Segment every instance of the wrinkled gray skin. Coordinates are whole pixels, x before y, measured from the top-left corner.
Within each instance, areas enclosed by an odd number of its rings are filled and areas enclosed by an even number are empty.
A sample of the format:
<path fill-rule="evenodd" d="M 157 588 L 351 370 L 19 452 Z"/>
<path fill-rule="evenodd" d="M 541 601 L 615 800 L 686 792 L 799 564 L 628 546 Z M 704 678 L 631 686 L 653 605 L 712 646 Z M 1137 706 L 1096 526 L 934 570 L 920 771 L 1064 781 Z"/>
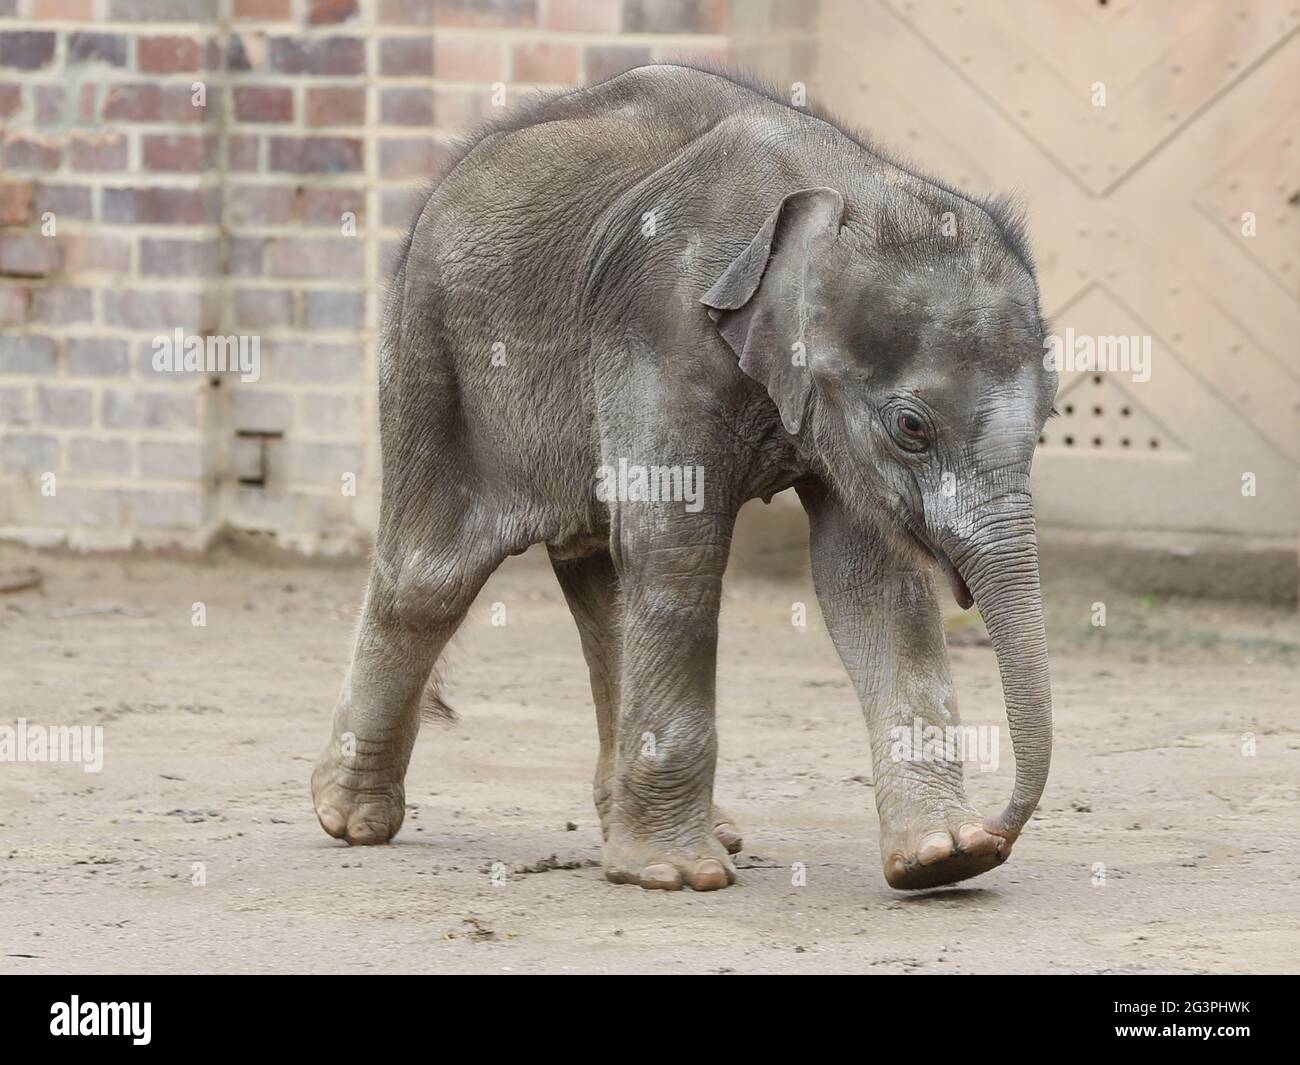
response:
<path fill-rule="evenodd" d="M 1050 760 L 1050 693 L 1028 470 L 1056 385 L 1044 367 L 1035 281 L 1016 226 L 995 205 L 982 205 L 889 163 L 829 123 L 708 71 L 652 65 L 538 105 L 484 135 L 439 183 L 416 222 L 388 298 L 381 354 L 383 509 L 354 657 L 313 782 L 315 808 L 326 832 L 354 844 L 386 842 L 404 819 L 404 778 L 434 663 L 486 579 L 505 557 L 544 541 L 580 631 L 597 712 L 600 752 L 594 786 L 609 880 L 652 888 L 720 888 L 733 882 L 738 830 L 713 803 L 715 670 L 720 590 L 736 513 L 744 502 L 794 485 L 810 517 L 813 576 L 830 633 L 859 694 L 870 731 L 885 877 L 896 888 L 926 887 L 974 876 L 1002 862 L 1041 796 Z M 891 727 L 958 723 L 936 592 L 935 572 L 944 573 L 962 605 L 979 604 L 998 657 L 1016 759 L 1015 789 L 1006 810 L 985 819 L 964 798 L 961 763 L 891 760 Z M 632 464 L 704 466 L 704 504 L 598 501 L 597 468 Z"/>

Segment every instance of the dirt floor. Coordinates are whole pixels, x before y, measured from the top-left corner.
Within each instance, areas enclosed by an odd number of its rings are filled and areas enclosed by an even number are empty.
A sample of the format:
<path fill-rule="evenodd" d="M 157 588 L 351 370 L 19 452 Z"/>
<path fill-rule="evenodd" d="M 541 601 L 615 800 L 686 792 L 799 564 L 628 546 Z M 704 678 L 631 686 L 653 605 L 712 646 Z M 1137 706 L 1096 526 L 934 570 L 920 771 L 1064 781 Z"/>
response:
<path fill-rule="evenodd" d="M 65 558 L 0 547 L 0 572 L 39 568 L 43 586 L 0 593 L 0 723 L 103 724 L 103 772 L 65 764 L 0 763 L 0 972 L 899 972 L 1294 972 L 1300 953 L 1300 643 L 1294 614 L 1251 606 L 1106 595 L 1107 626 L 1090 624 L 1097 590 L 1085 576 L 1047 580 L 1056 705 L 1056 754 L 1046 798 L 1006 866 L 954 888 L 909 895 L 889 890 L 881 874 L 865 726 L 805 584 L 730 578 L 720 651 L 718 797 L 745 828 L 739 886 L 711 894 L 646 892 L 605 882 L 590 787 L 597 738 L 577 636 L 550 571 L 528 555 L 503 568 L 480 598 L 450 654 L 448 695 L 461 723 L 424 728 L 407 778 L 408 818 L 391 846 L 352 850 L 322 833 L 309 806 L 308 779 L 348 657 L 364 569 L 256 563 Z M 1003 722 L 995 660 L 970 614 L 950 627 L 955 679 L 967 724 Z M 1008 752 L 996 774 L 969 774 L 972 799 L 985 810 L 1006 801 L 1013 766 Z M 810 604 L 806 631 L 789 624 L 793 602 Z M 206 627 L 191 625 L 193 603 L 206 605 Z M 493 626 L 493 603 L 505 603 L 507 625 Z M 806 864 L 807 885 L 792 885 L 794 863 Z"/>

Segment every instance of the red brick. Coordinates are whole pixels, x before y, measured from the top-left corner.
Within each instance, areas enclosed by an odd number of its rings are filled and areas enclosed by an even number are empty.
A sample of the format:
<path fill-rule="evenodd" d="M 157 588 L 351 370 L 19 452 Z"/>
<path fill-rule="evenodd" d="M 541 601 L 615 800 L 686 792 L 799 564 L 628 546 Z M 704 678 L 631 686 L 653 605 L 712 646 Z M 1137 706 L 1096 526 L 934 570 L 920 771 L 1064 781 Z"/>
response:
<path fill-rule="evenodd" d="M 569 84 L 577 81 L 579 49 L 573 45 L 555 42 L 530 42 L 516 44 L 512 51 L 512 80 L 516 81 Z"/>
<path fill-rule="evenodd" d="M 228 36 L 226 47 L 226 68 L 233 72 L 241 72 L 265 68 L 267 46 L 265 38 L 259 34 L 236 34 Z"/>
<path fill-rule="evenodd" d="M 32 18 L 40 20 L 61 20 L 88 22 L 94 19 L 94 0 L 32 0 Z"/>
<path fill-rule="evenodd" d="M 31 219 L 32 187 L 31 182 L 12 181 L 0 182 L 0 225 L 24 225 Z"/>
<path fill-rule="evenodd" d="M 433 70 L 435 76 L 441 78 L 480 81 L 494 81 L 504 76 L 504 49 L 498 41 L 475 38 L 450 38 L 440 35 L 434 39 Z"/>
<path fill-rule="evenodd" d="M 461 130 L 474 125 L 482 120 L 488 108 L 489 98 L 485 91 L 441 88 L 434 89 L 435 124 L 441 127 Z"/>
<path fill-rule="evenodd" d="M 309 0 L 309 5 L 307 21 L 312 25 L 338 24 L 355 15 L 358 9 L 357 0 Z"/>
<path fill-rule="evenodd" d="M 49 125 L 62 124 L 64 120 L 65 91 L 62 86 L 41 85 L 34 88 L 34 107 L 36 123 L 40 125 Z"/>
<path fill-rule="evenodd" d="M 61 140 L 55 138 L 11 133 L 6 136 L 4 146 L 3 159 L 5 166 L 17 169 L 46 171 L 58 169 L 62 156 Z"/>
<path fill-rule="evenodd" d="M 361 88 L 339 87 L 311 87 L 306 89 L 306 125 L 311 126 L 355 126 L 364 124 L 366 108 L 365 90 Z"/>
<path fill-rule="evenodd" d="M 542 28 L 563 31 L 598 32 L 617 32 L 620 28 L 621 0 L 547 0 L 542 10 Z"/>
<path fill-rule="evenodd" d="M 169 331 L 179 327 L 196 333 L 214 324 L 217 318 L 215 300 L 199 291 L 122 289 L 117 287 L 105 289 L 102 293 L 104 319 L 107 324 L 132 328 L 156 329 Z"/>
<path fill-rule="evenodd" d="M 290 17 L 291 0 L 234 0 L 233 17 L 238 20 L 284 20 Z"/>
<path fill-rule="evenodd" d="M 286 87 L 239 86 L 234 89 L 235 114 L 238 121 L 268 123 L 292 121 L 294 112 L 293 89 Z"/>
<path fill-rule="evenodd" d="M 144 276 L 181 277 L 206 277 L 215 276 L 220 272 L 221 260 L 219 243 L 214 240 L 175 239 L 145 237 L 140 240 L 139 273 Z"/>
<path fill-rule="evenodd" d="M 727 5 L 729 0 L 624 0 L 623 19 L 623 31 L 628 32 L 661 33 L 699 33 L 722 34 L 727 32 L 729 23 Z"/>
<path fill-rule="evenodd" d="M 129 146 L 126 134 L 103 131 L 73 133 L 70 147 L 70 159 L 73 169 L 97 171 L 127 169 Z"/>
<path fill-rule="evenodd" d="M 432 90 L 424 88 L 384 88 L 381 97 L 381 122 L 385 124 L 400 125 L 429 126 L 433 124 L 434 111 Z"/>
<path fill-rule="evenodd" d="M 381 190 L 381 218 L 383 226 L 393 228 L 405 228 L 411 221 L 422 207 L 427 197 L 422 188 L 391 188 Z"/>
<path fill-rule="evenodd" d="M 235 225 L 279 225 L 291 222 L 294 218 L 295 197 L 293 188 L 283 186 L 235 185 L 229 198 L 229 221 Z"/>
<path fill-rule="evenodd" d="M 251 172 L 259 170 L 260 160 L 261 137 L 247 135 L 232 135 L 228 141 L 227 165 L 232 172 Z"/>
<path fill-rule="evenodd" d="M 0 31 L 0 67 L 8 67 L 25 70 L 36 70 L 50 63 L 54 56 L 57 35 L 53 32 L 33 31 Z"/>
<path fill-rule="evenodd" d="M 21 107 L 21 87 L 15 83 L 0 84 L 0 118 L 12 117 Z"/>
<path fill-rule="evenodd" d="M 103 219 L 109 223 L 149 223 L 191 225 L 217 223 L 220 215 L 220 194 L 218 189 L 187 189 L 156 187 L 138 187 L 134 188 L 105 188 L 102 193 Z"/>
<path fill-rule="evenodd" d="M 67 63 L 101 62 L 114 67 L 122 67 L 126 66 L 128 41 L 126 37 L 118 34 L 77 32 L 69 34 L 67 44 Z"/>
<path fill-rule="evenodd" d="M 27 233 L 13 233 L 0 237 L 0 274 L 11 276 L 40 277 L 57 273 L 62 265 L 61 247 L 55 238 Z"/>
<path fill-rule="evenodd" d="M 303 223 L 309 225 L 326 225 L 338 228 L 343 224 L 342 215 L 348 211 L 356 217 L 358 227 L 363 223 L 365 211 L 365 192 L 360 189 L 338 188 L 304 188 L 299 191 L 297 199 L 297 214 Z"/>
<path fill-rule="evenodd" d="M 361 171 L 363 162 L 363 142 L 357 138 L 333 137 L 306 137 L 302 138 L 271 137 L 269 170 L 297 173 L 328 173 Z"/>
<path fill-rule="evenodd" d="M 58 285 L 31 290 L 30 320 L 39 323 L 58 325 L 89 322 L 93 320 L 93 295 L 91 289 Z"/>
<path fill-rule="evenodd" d="M 615 76 L 627 70 L 650 62 L 651 54 L 648 47 L 631 45 L 593 45 L 586 48 L 584 54 L 584 80 L 589 83 L 602 81 Z"/>
<path fill-rule="evenodd" d="M 364 274 L 364 244 L 356 238 L 344 237 L 334 238 L 295 238 L 270 239 L 266 248 L 266 266 L 268 276 L 300 278 L 361 278 Z"/>
<path fill-rule="evenodd" d="M 162 90 L 158 85 L 148 84 L 125 84 L 108 87 L 103 106 L 103 118 L 107 120 L 128 121 L 159 121 L 162 115 Z"/>
<path fill-rule="evenodd" d="M 398 25 L 417 25 L 430 26 L 433 22 L 433 0 L 380 0 L 378 21 L 383 24 Z"/>
<path fill-rule="evenodd" d="M 215 164 L 217 143 L 213 137 L 197 135 L 165 135 L 149 134 L 141 137 L 141 153 L 143 165 L 146 170 L 169 172 L 199 172 L 210 168 Z"/>
<path fill-rule="evenodd" d="M 124 239 L 79 234 L 62 238 L 65 269 L 71 274 L 96 271 L 126 272 L 130 269 L 131 253 L 131 241 Z"/>
<path fill-rule="evenodd" d="M 261 275 L 263 271 L 264 250 L 267 240 L 262 237 L 241 236 L 232 238 L 227 243 L 227 254 L 226 273 L 233 277 L 255 277 Z"/>
<path fill-rule="evenodd" d="M 379 53 L 380 73 L 386 76 L 433 76 L 433 43 L 426 37 L 413 37 L 381 38 L 379 42 Z"/>
<path fill-rule="evenodd" d="M 537 22 L 537 0 L 433 0 L 435 7 L 435 19 L 438 25 L 449 26 L 462 26 L 475 28 L 509 26 L 514 27 L 536 26 Z"/>
<path fill-rule="evenodd" d="M 438 157 L 438 147 L 432 139 L 385 139 L 380 142 L 380 176 L 387 180 L 397 180 L 428 177 L 434 170 Z"/>
<path fill-rule="evenodd" d="M 73 218 L 87 221 L 93 217 L 92 190 L 84 186 L 74 185 L 36 184 L 35 189 L 35 214 L 38 219 L 47 212 L 51 212 L 59 218 Z"/>
<path fill-rule="evenodd" d="M 173 85 L 162 88 L 161 115 L 162 121 L 177 123 L 203 123 L 214 105 L 219 105 L 219 98 L 205 97 L 203 106 L 196 105 L 194 101 L 195 91 L 188 85 Z"/>
<path fill-rule="evenodd" d="M 168 73 L 198 71 L 201 64 L 203 49 L 199 40 L 190 37 L 174 36 L 140 37 L 137 42 L 137 69 L 143 73 Z"/>
<path fill-rule="evenodd" d="M 365 49 L 363 40 L 350 37 L 327 37 L 315 39 L 305 39 L 293 37 L 277 37 L 270 41 L 271 68 L 284 73 L 319 75 L 355 75 L 365 73 Z"/>
<path fill-rule="evenodd" d="M 14 327 L 22 325 L 26 322 L 28 305 L 30 297 L 30 290 L 10 282 L 0 286 L 0 327 Z"/>

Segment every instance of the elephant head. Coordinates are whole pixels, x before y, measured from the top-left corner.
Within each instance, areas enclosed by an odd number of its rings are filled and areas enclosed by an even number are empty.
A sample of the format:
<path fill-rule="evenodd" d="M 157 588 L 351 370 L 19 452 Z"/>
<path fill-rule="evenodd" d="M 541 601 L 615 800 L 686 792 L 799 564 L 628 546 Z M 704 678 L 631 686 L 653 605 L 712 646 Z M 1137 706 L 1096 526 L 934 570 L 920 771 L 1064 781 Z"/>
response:
<path fill-rule="evenodd" d="M 844 196 L 831 188 L 811 188 L 788 194 L 702 299 L 745 373 L 765 388 L 800 451 L 854 516 L 937 561 L 963 609 L 977 603 L 996 651 L 1016 761 L 1015 788 L 1006 810 L 985 822 L 987 831 L 1013 841 L 1033 812 L 1045 785 L 1051 754 L 1051 698 L 1030 475 L 1032 456 L 1056 389 L 1055 374 L 1043 364 L 1043 328 L 1033 270 L 1016 221 L 995 205 L 981 204 L 918 182 L 916 189 L 883 185 L 870 209 L 846 215 Z"/>

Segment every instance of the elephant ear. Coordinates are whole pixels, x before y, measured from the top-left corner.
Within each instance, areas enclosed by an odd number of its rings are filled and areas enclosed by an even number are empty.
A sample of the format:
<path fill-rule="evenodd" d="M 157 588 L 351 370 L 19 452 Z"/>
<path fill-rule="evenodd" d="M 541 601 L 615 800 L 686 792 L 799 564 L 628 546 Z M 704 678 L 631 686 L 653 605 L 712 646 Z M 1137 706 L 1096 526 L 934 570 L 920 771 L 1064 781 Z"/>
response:
<path fill-rule="evenodd" d="M 786 431 L 797 434 L 802 424 L 812 384 L 804 334 L 811 310 L 820 298 L 820 277 L 827 265 L 827 254 L 838 234 L 844 210 L 842 194 L 831 188 L 808 188 L 787 195 L 740 255 L 735 259 L 701 299 L 725 340 L 738 356 L 741 371 L 765 387 L 777 408 Z"/>

